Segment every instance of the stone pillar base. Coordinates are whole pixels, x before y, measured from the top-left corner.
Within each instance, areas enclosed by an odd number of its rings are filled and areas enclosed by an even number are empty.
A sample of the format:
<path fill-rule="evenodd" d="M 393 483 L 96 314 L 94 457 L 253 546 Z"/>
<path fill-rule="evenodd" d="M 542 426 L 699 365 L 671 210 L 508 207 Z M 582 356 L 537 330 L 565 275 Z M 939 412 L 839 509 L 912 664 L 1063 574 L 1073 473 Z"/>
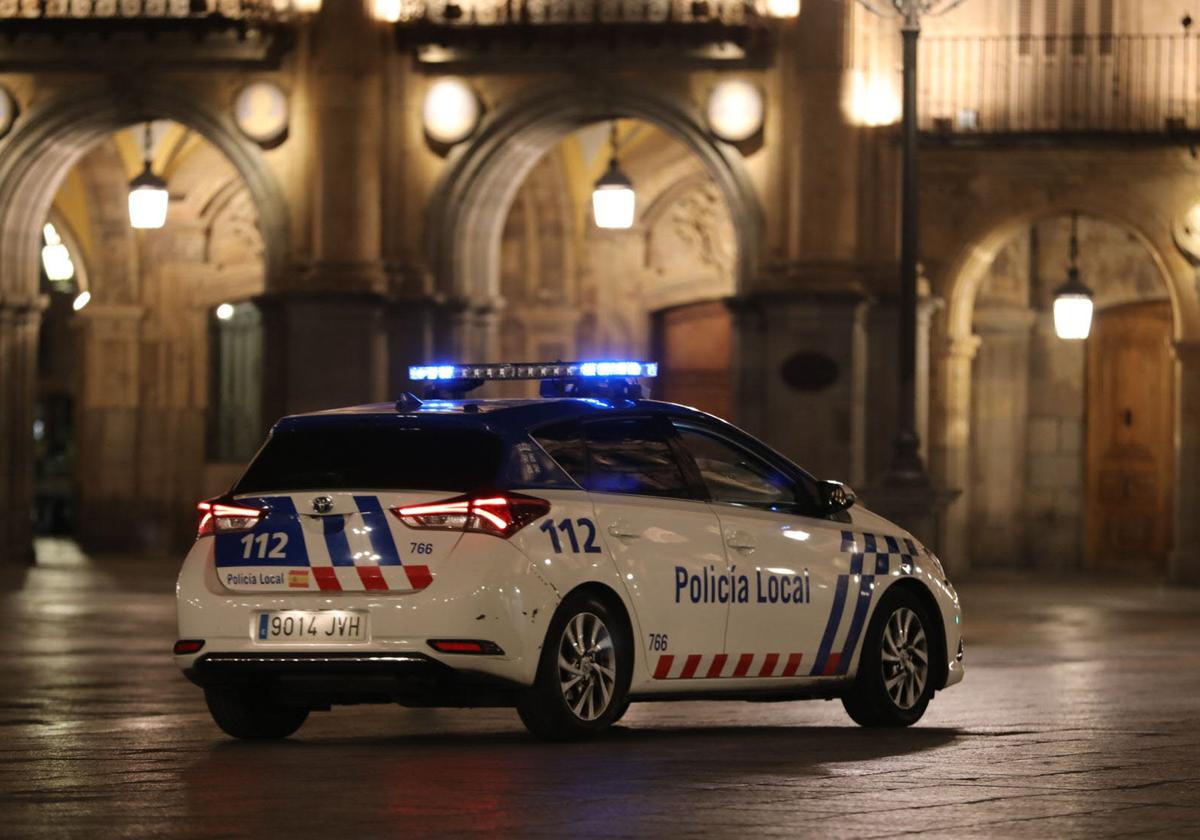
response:
<path fill-rule="evenodd" d="M 33 424 L 37 369 L 37 344 L 43 302 L 39 299 L 13 305 L 0 302 L 0 565 L 25 566 L 33 562 L 33 512 L 35 504 Z"/>
<path fill-rule="evenodd" d="M 1194 549 L 1172 551 L 1168 557 L 1168 568 L 1169 578 L 1172 583 L 1190 586 L 1200 587 L 1200 549 Z"/>
<path fill-rule="evenodd" d="M 385 301 L 378 295 L 322 293 L 318 294 L 293 294 L 260 298 L 258 302 L 263 315 L 264 331 L 264 416 L 269 424 L 284 415 L 379 401 L 387 397 L 387 322 Z"/>
<path fill-rule="evenodd" d="M 862 498 L 869 509 L 906 529 L 937 554 L 943 541 L 943 515 L 948 507 L 960 494 L 960 490 L 939 488 L 925 481 L 901 481 L 885 477 L 862 491 Z M 955 570 L 954 558 L 941 558 L 949 573 Z"/>
<path fill-rule="evenodd" d="M 861 291 L 844 288 L 806 288 L 801 291 L 758 293 L 727 301 L 735 319 L 732 358 L 736 388 L 734 420 L 819 477 L 856 482 L 865 474 L 863 459 L 866 417 L 866 346 L 865 315 L 869 302 Z"/>

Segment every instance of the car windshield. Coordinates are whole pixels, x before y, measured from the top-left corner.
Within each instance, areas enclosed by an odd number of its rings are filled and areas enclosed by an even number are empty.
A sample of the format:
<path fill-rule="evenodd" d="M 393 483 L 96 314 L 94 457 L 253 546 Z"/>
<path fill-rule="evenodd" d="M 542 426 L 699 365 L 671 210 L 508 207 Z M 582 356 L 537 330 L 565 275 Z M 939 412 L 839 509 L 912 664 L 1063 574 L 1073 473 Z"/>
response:
<path fill-rule="evenodd" d="M 502 443 L 494 434 L 480 430 L 405 428 L 349 425 L 290 429 L 274 433 L 233 490 L 236 494 L 276 491 L 374 489 L 398 489 L 466 492 L 494 484 L 500 467 Z"/>

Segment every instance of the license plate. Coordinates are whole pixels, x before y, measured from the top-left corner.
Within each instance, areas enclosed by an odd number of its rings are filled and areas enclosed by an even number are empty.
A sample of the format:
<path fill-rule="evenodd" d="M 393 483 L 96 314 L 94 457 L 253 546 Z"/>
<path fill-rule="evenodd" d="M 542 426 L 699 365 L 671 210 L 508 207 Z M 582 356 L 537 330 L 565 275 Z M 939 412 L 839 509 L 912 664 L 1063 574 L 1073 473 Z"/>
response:
<path fill-rule="evenodd" d="M 257 613 L 253 636 L 257 641 L 314 643 L 341 642 L 360 642 L 369 640 L 369 613 L 355 611 L 331 610 L 309 611 L 291 610 Z"/>

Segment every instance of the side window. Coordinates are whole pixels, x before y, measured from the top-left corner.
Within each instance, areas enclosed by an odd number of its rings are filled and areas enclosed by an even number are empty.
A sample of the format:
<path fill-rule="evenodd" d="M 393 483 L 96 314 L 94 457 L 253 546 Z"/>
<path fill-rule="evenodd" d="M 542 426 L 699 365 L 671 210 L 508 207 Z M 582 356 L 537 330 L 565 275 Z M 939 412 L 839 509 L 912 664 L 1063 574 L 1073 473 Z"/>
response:
<path fill-rule="evenodd" d="M 520 441 L 511 448 L 505 472 L 505 486 L 512 489 L 529 488 L 556 489 L 580 489 L 577 485 L 559 465 L 534 441 Z"/>
<path fill-rule="evenodd" d="M 530 435 L 541 447 L 574 482 L 583 486 L 587 468 L 587 454 L 584 446 L 580 424 L 576 420 L 563 423 L 559 423 L 536 430 Z"/>
<path fill-rule="evenodd" d="M 639 418 L 600 420 L 584 425 L 589 461 L 586 486 L 589 491 L 691 499 L 692 494 L 670 447 L 654 420 Z"/>
<path fill-rule="evenodd" d="M 732 443 L 712 434 L 686 425 L 676 424 L 681 444 L 694 460 L 712 500 L 719 503 L 751 505 L 761 507 L 793 506 L 800 502 L 795 482 L 788 476 L 758 457 Z"/>

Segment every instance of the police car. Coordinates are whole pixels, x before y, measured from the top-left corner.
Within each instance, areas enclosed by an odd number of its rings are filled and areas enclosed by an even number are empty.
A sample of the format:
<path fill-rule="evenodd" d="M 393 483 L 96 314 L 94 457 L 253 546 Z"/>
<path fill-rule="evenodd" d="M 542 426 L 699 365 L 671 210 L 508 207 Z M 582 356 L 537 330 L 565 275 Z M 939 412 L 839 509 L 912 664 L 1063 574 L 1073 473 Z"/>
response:
<path fill-rule="evenodd" d="M 657 374 L 654 362 L 414 366 L 409 378 L 425 384 L 424 398 L 409 394 L 397 401 L 283 418 L 229 494 L 199 504 L 199 533 L 179 575 L 177 664 L 203 691 L 218 727 L 238 738 L 281 738 L 296 732 L 311 711 L 352 703 L 398 703 L 409 706 L 515 707 L 526 727 L 539 737 L 559 740 L 596 734 L 614 723 L 634 701 L 729 698 L 748 700 L 839 698 L 852 719 L 865 726 L 908 726 L 920 719 L 933 694 L 963 679 L 959 600 L 938 559 L 909 533 L 858 505 L 848 487 L 815 478 L 745 432 L 700 410 L 644 399 L 638 379 Z M 471 399 L 466 392 L 485 381 L 540 378 L 541 399 Z"/>

